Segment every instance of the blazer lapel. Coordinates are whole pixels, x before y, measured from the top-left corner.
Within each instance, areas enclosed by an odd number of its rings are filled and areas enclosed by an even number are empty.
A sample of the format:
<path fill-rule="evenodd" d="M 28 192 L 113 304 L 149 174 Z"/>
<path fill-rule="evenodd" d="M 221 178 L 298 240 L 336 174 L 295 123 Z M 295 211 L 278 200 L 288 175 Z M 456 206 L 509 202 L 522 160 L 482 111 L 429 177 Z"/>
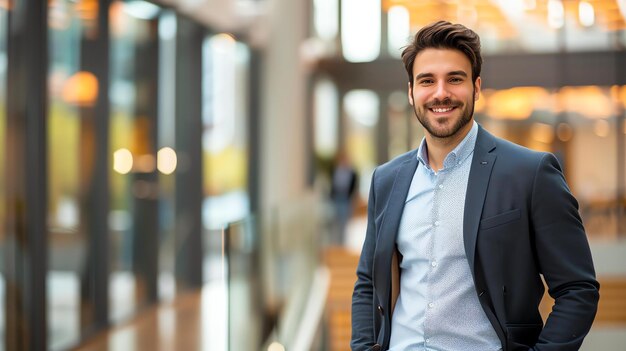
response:
<path fill-rule="evenodd" d="M 465 202 L 463 226 L 464 245 L 468 261 L 473 275 L 474 275 L 474 265 L 476 244 L 479 224 L 488 187 L 491 173 L 497 156 L 495 152 L 491 152 L 496 148 L 496 138 L 483 129 L 479 125 L 479 129 L 469 176 Z"/>
<path fill-rule="evenodd" d="M 418 165 L 418 161 L 415 153 L 411 153 L 409 159 L 402 163 L 397 171 L 381 224 L 381 228 L 378 233 L 377 248 L 379 260 L 377 260 L 375 269 L 382 274 L 383 279 L 389 279 L 386 284 L 380 284 L 381 294 L 383 296 L 389 297 L 389 289 L 393 284 L 390 277 L 392 276 L 391 265 L 392 257 L 396 249 L 396 240 L 399 224 L 405 204 L 407 194 L 409 189 L 416 169 Z"/>

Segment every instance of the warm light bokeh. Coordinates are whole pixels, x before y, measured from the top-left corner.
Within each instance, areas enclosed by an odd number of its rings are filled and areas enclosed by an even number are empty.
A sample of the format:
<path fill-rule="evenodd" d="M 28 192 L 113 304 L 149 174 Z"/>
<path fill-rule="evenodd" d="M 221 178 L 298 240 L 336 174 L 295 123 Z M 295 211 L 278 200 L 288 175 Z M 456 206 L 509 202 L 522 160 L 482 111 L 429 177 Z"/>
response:
<path fill-rule="evenodd" d="M 113 157 L 113 168 L 117 173 L 124 174 L 128 174 L 132 170 L 133 166 L 133 158 L 132 154 L 128 149 L 122 148 L 114 152 Z"/>
<path fill-rule="evenodd" d="M 157 154 L 157 167 L 160 172 L 164 174 L 168 175 L 172 173 L 176 170 L 177 162 L 177 157 L 176 153 L 172 148 L 168 147 L 164 147 L 159 150 Z"/>
<path fill-rule="evenodd" d="M 70 77 L 65 83 L 63 87 L 62 96 L 63 99 L 66 103 L 81 106 L 93 106 L 97 100 L 98 94 L 98 80 L 94 74 L 86 71 L 79 71 Z"/>
<path fill-rule="evenodd" d="M 605 119 L 615 115 L 615 109 L 609 95 L 599 87 L 595 86 L 588 86 L 584 87 L 565 87 L 561 88 L 558 94 L 560 103 L 563 109 L 572 113 L 577 113 L 589 118 L 596 119 Z"/>
<path fill-rule="evenodd" d="M 536 87 L 518 87 L 504 90 L 492 91 L 485 91 L 487 110 L 487 114 L 494 119 L 521 120 L 528 119 L 535 109 L 540 109 L 549 108 L 551 100 L 550 95 L 544 88 Z"/>

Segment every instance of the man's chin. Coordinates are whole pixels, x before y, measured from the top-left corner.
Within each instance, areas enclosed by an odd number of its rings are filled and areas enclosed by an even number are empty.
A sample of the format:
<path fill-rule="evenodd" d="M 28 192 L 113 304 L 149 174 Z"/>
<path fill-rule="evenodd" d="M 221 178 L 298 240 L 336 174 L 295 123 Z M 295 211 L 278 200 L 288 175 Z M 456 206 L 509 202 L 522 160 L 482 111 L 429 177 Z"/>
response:
<path fill-rule="evenodd" d="M 433 131 L 429 131 L 429 133 L 432 137 L 440 139 L 446 139 L 451 137 L 457 134 L 449 130 L 435 130 Z"/>
<path fill-rule="evenodd" d="M 447 120 L 443 123 L 437 123 L 437 122 L 429 124 L 426 129 L 432 136 L 439 138 L 446 138 L 451 136 L 455 134 L 454 125 L 450 120 Z"/>
<path fill-rule="evenodd" d="M 453 137 L 461 132 L 466 129 L 469 124 L 469 122 L 460 126 L 453 123 L 440 125 L 436 126 L 430 125 L 426 128 L 427 132 L 433 137 L 440 139 L 445 139 Z M 451 122 L 453 121 L 448 121 Z"/>

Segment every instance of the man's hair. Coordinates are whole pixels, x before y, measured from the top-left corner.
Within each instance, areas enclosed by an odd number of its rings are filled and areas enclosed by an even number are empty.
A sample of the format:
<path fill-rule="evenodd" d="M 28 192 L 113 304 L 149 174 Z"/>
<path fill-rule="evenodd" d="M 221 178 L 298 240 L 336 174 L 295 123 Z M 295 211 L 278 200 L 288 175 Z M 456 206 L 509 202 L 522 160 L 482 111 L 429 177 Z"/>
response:
<path fill-rule="evenodd" d="M 402 53 L 402 59 L 409 77 L 409 83 L 413 85 L 413 66 L 416 56 L 422 51 L 428 48 L 443 49 L 455 49 L 460 51 L 469 59 L 472 69 L 472 83 L 479 77 L 481 72 L 482 60 L 480 52 L 481 45 L 479 36 L 472 30 L 460 24 L 455 24 L 445 21 L 438 21 L 422 28 L 418 31 L 410 44 L 405 47 Z"/>

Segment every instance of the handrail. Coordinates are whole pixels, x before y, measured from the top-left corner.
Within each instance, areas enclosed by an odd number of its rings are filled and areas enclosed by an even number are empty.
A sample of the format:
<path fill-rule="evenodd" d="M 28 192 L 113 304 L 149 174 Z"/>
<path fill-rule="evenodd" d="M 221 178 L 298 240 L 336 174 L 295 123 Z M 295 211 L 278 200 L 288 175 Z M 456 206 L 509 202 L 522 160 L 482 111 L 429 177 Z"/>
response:
<path fill-rule="evenodd" d="M 289 350 L 309 350 L 320 330 L 330 277 L 325 268 L 320 268 L 319 259 L 321 246 L 322 214 L 321 202 L 316 194 L 311 193 L 301 197 L 295 202 L 285 203 L 259 215 L 228 225 L 225 232 L 228 279 L 229 351 L 253 350 L 258 347 L 267 350 L 271 342 L 278 342 Z"/>
<path fill-rule="evenodd" d="M 316 271 L 307 302 L 305 310 L 300 323 L 293 347 L 288 349 L 294 351 L 307 351 L 311 350 L 315 340 L 315 335 L 323 321 L 324 309 L 326 304 L 330 283 L 330 273 L 328 269 L 324 267 L 319 267 Z"/>
<path fill-rule="evenodd" d="M 304 312 L 298 315 L 297 319 L 293 321 L 295 328 L 293 335 L 285 335 L 285 330 L 278 326 L 274 328 L 265 342 L 261 350 L 275 351 L 273 350 L 307 351 L 311 350 L 315 344 L 317 335 L 323 323 L 324 311 L 327 300 L 330 283 L 330 272 L 326 267 L 320 266 L 316 270 L 305 304 Z M 287 308 L 279 319 L 281 321 L 293 319 L 287 316 L 294 316 L 294 309 Z"/>

